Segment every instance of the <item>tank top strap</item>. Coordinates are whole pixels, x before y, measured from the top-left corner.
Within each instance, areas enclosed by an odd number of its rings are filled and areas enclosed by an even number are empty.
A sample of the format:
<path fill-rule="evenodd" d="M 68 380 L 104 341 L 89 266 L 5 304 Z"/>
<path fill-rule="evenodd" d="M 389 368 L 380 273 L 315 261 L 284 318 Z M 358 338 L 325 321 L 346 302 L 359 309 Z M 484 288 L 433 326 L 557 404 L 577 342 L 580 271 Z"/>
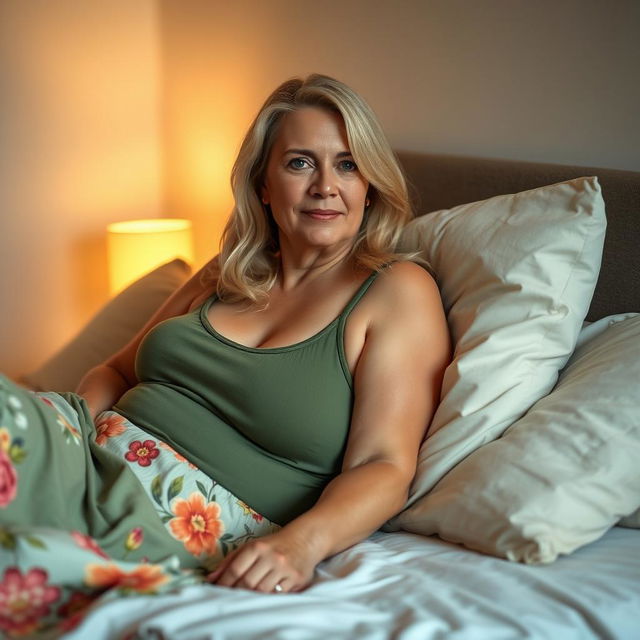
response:
<path fill-rule="evenodd" d="M 380 273 L 380 271 L 374 271 L 362 284 L 340 314 L 340 324 L 344 323 L 353 309 L 364 295 L 368 289 L 373 283 Z"/>

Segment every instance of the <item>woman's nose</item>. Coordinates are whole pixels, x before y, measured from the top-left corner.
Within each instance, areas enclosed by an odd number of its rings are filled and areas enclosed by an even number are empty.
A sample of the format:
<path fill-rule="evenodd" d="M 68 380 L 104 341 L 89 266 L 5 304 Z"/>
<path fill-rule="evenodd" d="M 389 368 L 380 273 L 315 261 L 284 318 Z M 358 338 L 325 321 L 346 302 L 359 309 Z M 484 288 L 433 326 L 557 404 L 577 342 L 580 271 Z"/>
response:
<path fill-rule="evenodd" d="M 310 188 L 311 194 L 317 197 L 328 197 L 337 193 L 337 187 L 335 177 L 332 171 L 324 169 L 316 171 Z"/>

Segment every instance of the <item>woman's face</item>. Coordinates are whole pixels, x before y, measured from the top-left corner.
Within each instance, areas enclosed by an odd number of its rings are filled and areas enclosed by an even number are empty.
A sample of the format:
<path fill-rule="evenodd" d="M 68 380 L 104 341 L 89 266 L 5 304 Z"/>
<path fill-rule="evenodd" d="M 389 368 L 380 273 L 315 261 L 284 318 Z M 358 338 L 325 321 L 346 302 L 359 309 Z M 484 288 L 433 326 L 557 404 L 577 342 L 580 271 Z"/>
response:
<path fill-rule="evenodd" d="M 316 107 L 305 107 L 284 115 L 268 160 L 261 194 L 263 202 L 270 205 L 274 219 L 279 229 L 281 249 L 287 246 L 295 250 L 314 249 L 348 250 L 354 242 L 363 219 L 366 195 L 369 184 L 359 171 L 349 149 L 344 123 L 340 115 L 329 110 Z"/>

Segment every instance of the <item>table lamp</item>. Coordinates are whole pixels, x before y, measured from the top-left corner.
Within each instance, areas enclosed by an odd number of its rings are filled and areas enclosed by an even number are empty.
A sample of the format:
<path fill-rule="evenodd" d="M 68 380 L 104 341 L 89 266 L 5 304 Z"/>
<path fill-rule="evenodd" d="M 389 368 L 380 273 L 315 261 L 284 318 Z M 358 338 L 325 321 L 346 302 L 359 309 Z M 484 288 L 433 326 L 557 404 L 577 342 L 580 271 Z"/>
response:
<path fill-rule="evenodd" d="M 107 226 L 107 235 L 110 293 L 114 295 L 142 276 L 159 266 L 175 258 L 181 258 L 192 265 L 193 259 L 192 226 L 190 220 L 174 218 L 159 218 L 135 220 L 112 223 Z"/>

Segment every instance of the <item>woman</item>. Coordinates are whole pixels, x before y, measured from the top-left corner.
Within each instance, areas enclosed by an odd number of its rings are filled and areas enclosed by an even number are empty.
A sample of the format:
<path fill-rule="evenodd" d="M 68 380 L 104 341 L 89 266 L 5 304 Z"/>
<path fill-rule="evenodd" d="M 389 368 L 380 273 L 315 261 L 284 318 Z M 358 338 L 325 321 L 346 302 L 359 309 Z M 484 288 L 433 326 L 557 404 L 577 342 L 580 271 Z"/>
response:
<path fill-rule="evenodd" d="M 349 87 L 329 77 L 316 74 L 282 83 L 265 102 L 245 137 L 231 175 L 236 205 L 225 231 L 221 253 L 170 298 L 127 347 L 85 376 L 75 394 L 62 394 L 81 417 L 78 431 L 92 431 L 86 424 L 96 420 L 97 428 L 86 437 L 87 455 L 112 471 L 110 485 L 100 484 L 90 499 L 101 507 L 84 530 L 115 554 L 113 527 L 119 513 L 138 513 L 152 504 L 163 522 L 164 530 L 148 523 L 145 542 L 156 558 L 169 534 L 213 571 L 208 579 L 218 585 L 272 592 L 304 590 L 319 562 L 365 538 L 402 508 L 415 470 L 419 446 L 437 403 L 443 372 L 449 358 L 449 337 L 437 287 L 427 271 L 393 251 L 400 232 L 411 215 L 404 178 L 372 111 Z M 170 480 L 169 472 L 149 475 L 161 451 L 191 468 Z M 129 471 L 136 475 L 147 493 L 124 491 L 120 500 L 112 499 L 114 483 L 129 485 Z M 234 518 L 234 505 L 265 526 L 245 534 Z M 45 394 L 67 421 L 74 417 L 50 394 Z M 197 492 L 184 491 L 190 474 Z M 123 546 L 137 552 L 134 535 Z M 216 492 L 204 485 L 209 476 Z"/>

